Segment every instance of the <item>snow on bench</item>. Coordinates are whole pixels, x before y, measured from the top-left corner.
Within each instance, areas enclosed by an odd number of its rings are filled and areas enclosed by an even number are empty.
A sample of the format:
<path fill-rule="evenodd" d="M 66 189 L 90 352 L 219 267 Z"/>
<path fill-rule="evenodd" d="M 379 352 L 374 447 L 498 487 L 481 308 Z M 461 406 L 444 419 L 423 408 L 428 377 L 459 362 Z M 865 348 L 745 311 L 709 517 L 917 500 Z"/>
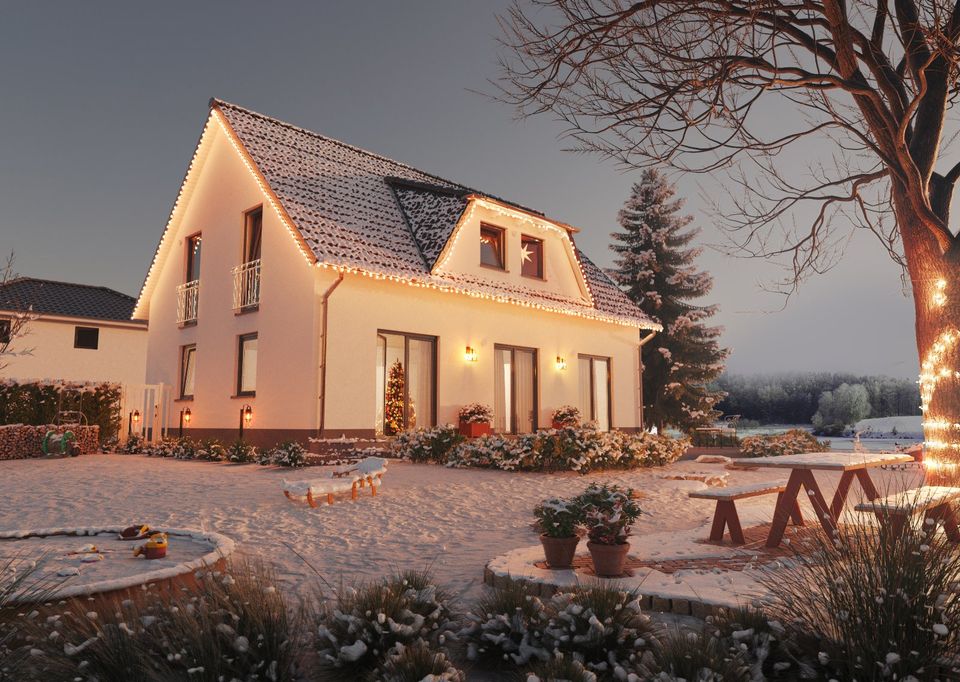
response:
<path fill-rule="evenodd" d="M 924 517 L 924 529 L 933 532 L 938 522 L 942 522 L 948 539 L 953 542 L 960 543 L 960 527 L 952 504 L 960 499 L 960 488 L 940 486 L 924 486 L 917 489 L 908 490 L 871 501 L 860 503 L 854 508 L 858 511 L 875 513 L 880 523 L 889 526 L 894 533 L 898 534 L 902 532 L 912 517 L 921 513 Z"/>
<path fill-rule="evenodd" d="M 368 457 L 355 464 L 335 468 L 329 476 L 297 481 L 282 480 L 283 492 L 288 499 L 305 498 L 311 507 L 316 507 L 316 496 L 326 495 L 327 503 L 332 506 L 335 494 L 351 492 L 351 499 L 357 499 L 359 489 L 369 485 L 372 496 L 376 496 L 378 487 L 382 485 L 382 479 L 387 470 L 387 460 L 376 457 Z"/>
<path fill-rule="evenodd" d="M 782 495 L 786 488 L 786 484 L 777 482 L 763 482 L 732 487 L 692 491 L 688 493 L 689 498 L 710 499 L 716 500 L 717 504 L 709 538 L 713 542 L 722 542 L 725 528 L 728 528 L 732 543 L 736 545 L 746 544 L 735 503 L 735 500 L 777 493 L 778 497 L 775 509 L 780 509 Z M 788 512 L 795 525 L 803 525 L 803 519 L 798 504 L 794 501 L 793 508 Z"/>
<path fill-rule="evenodd" d="M 786 489 L 786 484 L 777 482 L 764 482 L 732 487 L 720 488 L 689 492 L 688 497 L 695 498 L 725 500 L 735 500 L 750 497 L 782 492 Z"/>

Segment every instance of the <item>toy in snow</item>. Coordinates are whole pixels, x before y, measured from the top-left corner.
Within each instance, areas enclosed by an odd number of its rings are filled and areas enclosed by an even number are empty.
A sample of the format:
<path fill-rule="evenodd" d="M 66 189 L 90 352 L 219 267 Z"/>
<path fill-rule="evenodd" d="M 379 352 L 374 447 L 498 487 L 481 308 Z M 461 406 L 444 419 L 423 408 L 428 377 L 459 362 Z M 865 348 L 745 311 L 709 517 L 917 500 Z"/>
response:
<path fill-rule="evenodd" d="M 166 556 L 168 545 L 167 535 L 164 533 L 155 533 L 142 545 L 137 546 L 134 550 L 134 558 L 142 555 L 148 560 L 164 558 Z"/>
<path fill-rule="evenodd" d="M 122 530 L 118 537 L 121 540 L 138 540 L 146 538 L 150 532 L 149 526 L 145 524 L 134 524 Z"/>
<path fill-rule="evenodd" d="M 77 456 L 81 453 L 73 432 L 68 430 L 61 434 L 51 430 L 47 431 L 41 444 L 41 450 L 44 455 L 64 455 Z"/>

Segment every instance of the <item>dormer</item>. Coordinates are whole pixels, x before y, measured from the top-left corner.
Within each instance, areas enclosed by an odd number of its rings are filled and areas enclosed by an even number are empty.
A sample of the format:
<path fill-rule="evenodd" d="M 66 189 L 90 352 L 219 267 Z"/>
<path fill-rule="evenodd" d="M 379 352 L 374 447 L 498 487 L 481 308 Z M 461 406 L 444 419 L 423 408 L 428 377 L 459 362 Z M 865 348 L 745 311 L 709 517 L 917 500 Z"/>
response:
<path fill-rule="evenodd" d="M 573 228 L 546 219 L 534 213 L 479 195 L 469 195 L 465 210 L 432 268 L 432 275 L 453 277 L 467 277 L 513 288 L 518 287 L 581 302 L 585 305 L 592 304 L 572 239 Z"/>

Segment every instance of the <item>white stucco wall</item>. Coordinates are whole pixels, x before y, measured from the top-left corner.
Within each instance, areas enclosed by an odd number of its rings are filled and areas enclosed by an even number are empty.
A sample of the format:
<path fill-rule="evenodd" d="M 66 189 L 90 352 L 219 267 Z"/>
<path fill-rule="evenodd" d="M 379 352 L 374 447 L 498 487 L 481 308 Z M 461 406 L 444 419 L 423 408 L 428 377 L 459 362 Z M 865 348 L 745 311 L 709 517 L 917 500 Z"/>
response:
<path fill-rule="evenodd" d="M 0 377 L 20 380 L 33 379 L 46 379 L 76 381 L 103 381 L 139 384 L 144 383 L 147 339 L 147 330 L 142 327 L 123 326 L 95 320 L 41 317 L 28 323 L 26 335 L 16 338 L 9 349 L 16 354 L 2 359 L 8 366 L 0 371 Z M 98 349 L 74 349 L 75 331 L 76 326 L 99 328 Z M 22 356 L 19 352 L 31 348 L 31 354 Z"/>
<path fill-rule="evenodd" d="M 370 429 L 374 423 L 376 404 L 376 337 L 378 329 L 437 336 L 437 417 L 439 423 L 456 423 L 459 408 L 470 401 L 494 405 L 494 344 L 530 347 L 538 349 L 539 405 L 539 426 L 549 426 L 552 410 L 565 404 L 578 404 L 577 354 L 611 357 L 613 427 L 639 427 L 639 333 L 637 329 L 504 304 L 348 275 L 329 299 L 329 326 L 326 423 L 329 429 Z M 478 352 L 477 362 L 466 362 L 463 354 L 468 344 Z M 567 360 L 567 369 L 557 370 L 554 363 L 558 355 Z M 330 273 L 323 273 L 327 280 L 334 276 Z"/>
<path fill-rule="evenodd" d="M 240 409 L 248 403 L 255 409 L 251 428 L 311 428 L 316 422 L 315 376 L 317 359 L 315 324 L 315 272 L 300 253 L 288 232 L 268 205 L 264 208 L 261 265 L 261 302 L 259 310 L 238 315 L 233 311 L 233 282 L 231 271 L 242 259 L 244 213 L 264 202 L 261 190 L 219 128 L 212 128 L 211 146 L 174 238 L 171 253 L 162 266 L 149 305 L 148 382 L 172 385 L 175 398 L 179 391 L 180 347 L 195 343 L 197 347 L 194 401 L 172 410 L 172 418 L 178 420 L 180 407 L 190 406 L 192 428 L 232 428 L 238 426 Z M 184 281 L 186 237 L 202 232 L 202 252 L 197 325 L 181 328 L 176 324 L 176 287 Z M 257 396 L 235 398 L 238 336 L 254 332 L 259 333 Z"/>

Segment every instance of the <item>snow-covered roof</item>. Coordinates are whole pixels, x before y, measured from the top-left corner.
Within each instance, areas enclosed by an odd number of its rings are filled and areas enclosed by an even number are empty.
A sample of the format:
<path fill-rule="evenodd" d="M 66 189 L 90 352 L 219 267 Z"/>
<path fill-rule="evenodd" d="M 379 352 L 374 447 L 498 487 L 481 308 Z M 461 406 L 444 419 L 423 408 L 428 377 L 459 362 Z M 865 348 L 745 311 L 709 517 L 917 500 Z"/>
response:
<path fill-rule="evenodd" d="M 433 268 L 471 201 L 481 196 L 548 219 L 523 207 L 424 172 L 407 165 L 215 98 L 211 103 L 211 118 L 218 118 L 248 158 L 250 164 L 290 224 L 307 257 L 319 265 L 449 291 L 649 329 L 660 329 L 597 267 L 577 249 L 576 253 L 590 297 L 587 302 L 524 286 L 498 283 L 474 277 L 435 273 Z M 573 243 L 572 227 L 549 220 L 566 231 Z M 149 272 L 141 297 L 148 292 Z"/>

